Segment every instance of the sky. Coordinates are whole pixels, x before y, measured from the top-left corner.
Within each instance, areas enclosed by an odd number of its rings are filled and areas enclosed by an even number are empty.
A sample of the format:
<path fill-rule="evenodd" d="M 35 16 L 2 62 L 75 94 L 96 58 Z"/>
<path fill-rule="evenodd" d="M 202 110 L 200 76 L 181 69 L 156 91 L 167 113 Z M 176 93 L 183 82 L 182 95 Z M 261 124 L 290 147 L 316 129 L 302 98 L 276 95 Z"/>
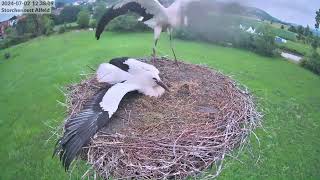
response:
<path fill-rule="evenodd" d="M 219 0 L 222 1 L 233 2 L 237 2 L 243 5 L 245 5 L 259 8 L 267 12 L 271 15 L 283 21 L 300 25 L 314 27 L 315 21 L 315 12 L 320 9 L 320 0 Z"/>
<path fill-rule="evenodd" d="M 248 5 L 252 6 L 257 7 L 264 10 L 273 16 L 283 21 L 297 24 L 305 26 L 308 25 L 311 27 L 314 27 L 315 21 L 315 12 L 320 9 L 320 0 L 246 0 Z"/>
<path fill-rule="evenodd" d="M 314 27 L 315 21 L 315 12 L 320 9 L 320 0 L 221 0 L 224 1 L 236 1 L 244 5 L 246 5 L 256 7 L 266 11 L 267 12 L 273 16 L 283 21 L 297 24 L 305 26 L 308 25 L 311 27 Z M 11 17 L 9 16 L 4 14 L 0 14 L 0 21 L 6 20 L 7 19 Z"/>

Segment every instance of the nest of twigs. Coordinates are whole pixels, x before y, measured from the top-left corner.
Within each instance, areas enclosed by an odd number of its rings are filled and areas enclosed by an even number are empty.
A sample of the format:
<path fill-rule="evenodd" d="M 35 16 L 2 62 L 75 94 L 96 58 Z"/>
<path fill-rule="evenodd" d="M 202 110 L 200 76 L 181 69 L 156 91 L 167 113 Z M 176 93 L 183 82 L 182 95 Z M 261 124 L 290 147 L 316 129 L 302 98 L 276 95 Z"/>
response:
<path fill-rule="evenodd" d="M 84 154 L 85 159 L 89 162 L 100 176 L 106 179 L 111 177 L 119 179 L 173 179 L 183 179 L 189 176 L 199 176 L 211 178 L 218 176 L 222 169 L 223 161 L 226 155 L 236 148 L 240 148 L 245 145 L 251 132 L 259 123 L 261 116 L 257 111 L 252 97 L 245 88 L 241 88 L 230 78 L 218 72 L 203 66 L 193 65 L 180 62 L 178 67 L 171 61 L 160 59 L 153 64 L 160 70 L 162 79 L 170 88 L 171 92 L 164 95 L 160 98 L 152 98 L 142 95 L 138 95 L 132 98 L 124 98 L 118 110 L 114 115 L 108 126 L 93 137 Z M 78 84 L 69 87 L 68 99 L 70 117 L 80 111 L 82 104 L 104 85 L 98 84 L 93 76 Z M 209 168 L 213 168 L 206 173 L 202 173 Z"/>

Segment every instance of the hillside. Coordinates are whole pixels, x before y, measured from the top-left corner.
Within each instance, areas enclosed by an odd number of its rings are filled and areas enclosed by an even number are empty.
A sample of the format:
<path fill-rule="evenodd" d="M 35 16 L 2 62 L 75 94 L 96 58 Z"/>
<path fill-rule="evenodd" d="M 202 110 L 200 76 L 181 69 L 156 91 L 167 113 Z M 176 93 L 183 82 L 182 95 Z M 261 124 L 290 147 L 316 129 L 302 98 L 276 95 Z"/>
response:
<path fill-rule="evenodd" d="M 247 16 L 257 18 L 257 19 L 269 21 L 283 24 L 288 24 L 290 23 L 286 23 L 274 17 L 265 11 L 261 9 L 253 7 L 244 7 L 244 12 Z"/>

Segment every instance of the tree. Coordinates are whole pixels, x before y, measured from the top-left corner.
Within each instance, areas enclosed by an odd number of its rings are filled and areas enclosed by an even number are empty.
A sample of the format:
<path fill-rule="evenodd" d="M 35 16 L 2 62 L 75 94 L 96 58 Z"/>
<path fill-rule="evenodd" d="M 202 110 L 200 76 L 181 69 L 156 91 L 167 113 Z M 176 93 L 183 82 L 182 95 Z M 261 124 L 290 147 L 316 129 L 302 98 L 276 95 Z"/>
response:
<path fill-rule="evenodd" d="M 77 23 L 79 26 L 79 28 L 86 28 L 90 25 L 89 24 L 90 19 L 88 11 L 82 10 L 81 10 L 78 15 L 77 19 Z"/>
<path fill-rule="evenodd" d="M 284 25 L 281 25 L 281 29 L 284 29 Z"/>
<path fill-rule="evenodd" d="M 272 31 L 271 28 L 272 30 L 271 26 L 266 25 L 266 26 L 260 28 L 259 33 L 260 31 L 262 35 L 256 36 L 254 40 L 255 51 L 260 54 L 266 56 L 273 56 L 276 48 L 275 41 L 275 35 Z"/>
<path fill-rule="evenodd" d="M 318 37 L 315 37 L 312 42 L 311 45 L 314 50 L 316 50 L 319 46 L 320 42 Z"/>
<path fill-rule="evenodd" d="M 315 18 L 316 22 L 315 26 L 318 30 L 320 23 L 320 8 L 316 13 L 316 17 Z"/>
<path fill-rule="evenodd" d="M 312 34 L 312 33 L 309 26 L 307 26 L 304 30 L 304 35 L 307 36 L 311 36 Z"/>
<path fill-rule="evenodd" d="M 52 32 L 53 34 L 54 22 L 49 16 L 43 16 L 43 23 L 42 21 L 44 29 L 43 32 L 43 34 L 48 35 L 50 35 Z"/>
<path fill-rule="evenodd" d="M 55 4 L 55 8 L 60 8 L 64 7 L 65 3 L 63 2 L 56 2 Z"/>
<path fill-rule="evenodd" d="M 59 18 L 62 24 L 63 23 L 68 23 L 75 22 L 77 19 L 77 15 L 79 14 L 80 10 L 81 9 L 77 6 L 66 6 L 61 12 L 60 16 L 59 14 Z"/>
<path fill-rule="evenodd" d="M 97 22 L 94 18 L 92 21 L 91 19 L 90 26 L 91 28 L 95 29 L 97 25 Z"/>
<path fill-rule="evenodd" d="M 289 31 L 296 33 L 297 31 L 295 27 L 294 26 L 290 26 L 288 30 Z"/>
<path fill-rule="evenodd" d="M 300 34 L 304 34 L 304 30 L 303 26 L 299 25 L 297 28 L 297 33 Z"/>
<path fill-rule="evenodd" d="M 106 11 L 105 4 L 103 3 L 98 3 L 98 4 L 95 8 L 93 16 L 94 19 L 99 20 L 100 20 L 100 19 L 105 12 Z"/>

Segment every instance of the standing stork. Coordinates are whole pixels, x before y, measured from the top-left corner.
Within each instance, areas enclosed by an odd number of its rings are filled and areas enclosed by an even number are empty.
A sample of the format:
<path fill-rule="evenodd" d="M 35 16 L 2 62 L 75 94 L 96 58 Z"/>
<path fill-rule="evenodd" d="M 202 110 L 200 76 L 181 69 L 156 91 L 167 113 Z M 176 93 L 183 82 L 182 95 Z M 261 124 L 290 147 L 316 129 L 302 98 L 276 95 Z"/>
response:
<path fill-rule="evenodd" d="M 188 25 L 188 21 L 187 17 L 183 13 L 183 9 L 190 3 L 194 1 L 201 1 L 199 0 L 177 0 L 167 8 L 161 5 L 158 0 L 122 0 L 112 7 L 103 15 L 98 24 L 96 30 L 96 37 L 99 41 L 100 36 L 109 22 L 118 16 L 123 15 L 129 12 L 133 12 L 138 14 L 142 17 L 141 21 L 142 21 L 151 28 L 154 29 L 154 44 L 152 56 L 155 61 L 156 55 L 156 47 L 161 34 L 162 30 L 167 30 L 170 38 L 170 46 L 176 62 L 177 63 L 176 53 L 175 53 L 172 42 L 172 33 L 174 28 L 178 28 L 183 25 Z"/>
<path fill-rule="evenodd" d="M 161 80 L 159 76 L 159 70 L 153 66 L 134 59 L 126 58 L 118 58 L 112 60 L 108 63 L 101 64 L 97 72 L 97 80 L 100 82 L 109 83 L 108 87 L 101 90 L 90 100 L 83 106 L 83 108 L 76 116 L 72 117 L 66 122 L 64 134 L 61 139 L 58 140 L 55 148 L 54 155 L 59 155 L 65 170 L 68 170 L 70 165 L 82 149 L 98 131 L 107 124 L 117 110 L 121 101 L 126 94 L 133 91 L 137 91 L 145 95 L 153 97 L 159 97 L 165 93 L 165 90 L 170 91 Z"/>

